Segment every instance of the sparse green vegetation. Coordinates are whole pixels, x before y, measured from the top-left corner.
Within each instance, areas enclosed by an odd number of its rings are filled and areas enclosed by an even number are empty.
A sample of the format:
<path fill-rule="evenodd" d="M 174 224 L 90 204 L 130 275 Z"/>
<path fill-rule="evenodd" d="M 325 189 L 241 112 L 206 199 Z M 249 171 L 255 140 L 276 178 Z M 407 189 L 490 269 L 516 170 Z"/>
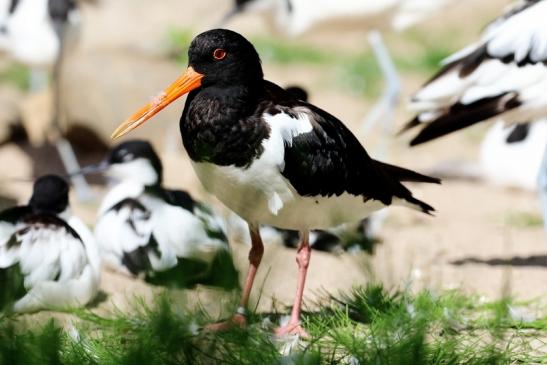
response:
<path fill-rule="evenodd" d="M 454 292 L 436 294 L 425 291 L 415 295 L 405 292 L 390 292 L 379 286 L 370 286 L 366 288 L 357 288 L 349 294 L 325 298 L 321 311 L 307 314 L 304 319 L 311 336 L 309 340 L 297 342 L 282 342 L 272 336 L 273 323 L 279 322 L 280 315 L 252 314 L 249 328 L 214 334 L 200 331 L 200 326 L 212 320 L 202 311 L 190 311 L 162 296 L 151 308 L 139 301 L 132 313 L 115 312 L 107 316 L 100 316 L 89 311 L 74 312 L 80 320 L 75 329 L 63 330 L 51 321 L 41 328 L 26 328 L 12 319 L 0 319 L 0 364 L 224 364 L 467 364 L 547 363 L 547 320 L 529 306 L 521 307 L 533 314 L 525 318 L 514 313 L 515 303 L 508 299 L 492 303 L 480 304 L 478 298 Z"/>
<path fill-rule="evenodd" d="M 541 227 L 543 226 L 543 222 L 542 218 L 539 213 L 535 214 L 527 212 L 513 212 L 508 214 L 505 219 L 505 223 L 510 226 L 517 228 L 526 228 Z"/>
<path fill-rule="evenodd" d="M 5 69 L 0 71 L 0 83 L 10 83 L 18 88 L 22 90 L 28 89 L 29 85 L 29 74 L 28 69 L 24 66 L 14 64 Z"/>

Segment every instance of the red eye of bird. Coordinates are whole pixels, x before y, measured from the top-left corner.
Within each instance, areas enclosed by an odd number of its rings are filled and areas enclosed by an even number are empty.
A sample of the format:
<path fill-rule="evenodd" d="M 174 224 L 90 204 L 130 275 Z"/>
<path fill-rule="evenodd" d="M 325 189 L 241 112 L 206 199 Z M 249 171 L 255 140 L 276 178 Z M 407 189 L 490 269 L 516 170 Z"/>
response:
<path fill-rule="evenodd" d="M 222 49 L 218 48 L 220 49 L 216 49 L 213 53 L 213 57 L 217 60 L 221 60 L 225 58 L 227 53 L 226 50 Z"/>

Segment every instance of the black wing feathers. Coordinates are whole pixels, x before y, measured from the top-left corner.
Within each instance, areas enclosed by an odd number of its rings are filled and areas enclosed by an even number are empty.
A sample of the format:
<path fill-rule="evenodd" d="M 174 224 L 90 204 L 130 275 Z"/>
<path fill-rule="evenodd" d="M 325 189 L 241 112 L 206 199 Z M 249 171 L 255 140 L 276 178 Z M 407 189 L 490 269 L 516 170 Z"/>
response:
<path fill-rule="evenodd" d="M 282 173 L 291 183 L 298 193 L 304 196 L 324 196 L 341 195 L 346 192 L 355 195 L 362 195 L 364 200 L 375 199 L 387 205 L 392 204 L 392 199 L 396 197 L 417 205 L 426 213 L 433 211 L 432 207 L 412 197 L 411 193 L 400 181 L 438 182 L 438 179 L 431 178 L 403 169 L 377 162 L 371 158 L 357 139 L 345 125 L 332 115 L 310 104 L 300 101 L 290 100 L 279 100 L 283 95 L 284 91 L 274 85 L 265 85 L 278 99 L 272 98 L 278 107 L 299 108 L 301 112 L 307 113 L 314 129 L 311 132 L 299 135 L 293 139 L 291 144 L 285 144 L 285 165 Z"/>

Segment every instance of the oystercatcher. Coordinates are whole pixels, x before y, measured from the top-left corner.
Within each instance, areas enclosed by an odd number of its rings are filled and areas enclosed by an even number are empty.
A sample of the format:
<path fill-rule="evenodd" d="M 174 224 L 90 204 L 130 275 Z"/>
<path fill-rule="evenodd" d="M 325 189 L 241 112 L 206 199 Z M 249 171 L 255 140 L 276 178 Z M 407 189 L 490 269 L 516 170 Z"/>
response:
<path fill-rule="evenodd" d="M 544 92 L 547 86 L 547 35 L 546 28 L 547 0 L 528 0 L 518 2 L 486 28 L 479 41 L 450 56 L 441 70 L 412 97 L 411 108 L 419 114 L 405 126 L 402 131 L 416 128 L 421 130 L 410 142 L 412 146 L 424 143 L 480 122 L 501 117 L 508 123 L 539 120 L 547 115 L 547 99 Z M 545 226 L 547 231 L 547 141 L 545 141 L 543 162 L 539 172 L 539 190 L 542 201 Z"/>
<path fill-rule="evenodd" d="M 149 142 L 137 140 L 125 142 L 113 148 L 106 159 L 101 164 L 84 168 L 82 172 L 86 173 L 102 171 L 114 183 L 104 198 L 99 210 L 95 231 L 95 235 L 102 259 L 108 266 L 119 272 L 134 276 L 140 276 L 152 284 L 174 287 L 189 287 L 198 283 L 233 288 L 238 286 L 237 272 L 232 262 L 223 222 L 211 209 L 204 204 L 196 201 L 185 191 L 164 189 L 162 182 L 163 164 Z"/>
<path fill-rule="evenodd" d="M 20 312 L 32 312 L 44 309 L 55 309 L 85 305 L 93 299 L 98 291 L 100 276 L 100 262 L 93 235 L 81 220 L 70 212 L 68 197 L 69 186 L 61 177 L 48 175 L 37 179 L 34 185 L 33 193 L 28 205 L 11 208 L 0 213 L 0 281 L 2 285 L 0 292 L 0 310 Z"/>
<path fill-rule="evenodd" d="M 263 252 L 263 246 L 259 231 L 259 223 L 300 231 L 301 238 L 297 253 L 297 261 L 299 269 L 297 291 L 290 322 L 276 332 L 280 335 L 289 333 L 306 334 L 300 325 L 300 312 L 305 280 L 310 259 L 309 230 L 323 229 L 347 222 L 357 221 L 377 210 L 393 204 L 407 206 L 428 214 L 434 211 L 431 206 L 415 198 L 400 181 L 439 183 L 438 179 L 428 177 L 406 169 L 373 160 L 356 138 L 341 121 L 314 105 L 292 98 L 284 89 L 264 79 L 259 56 L 251 43 L 238 33 L 223 29 L 215 29 L 200 34 L 192 42 L 188 51 L 189 65 L 185 73 L 155 98 L 118 127 L 111 137 L 118 138 L 141 125 L 180 96 L 189 93 L 180 122 L 182 140 L 196 173 L 207 190 L 214 194 L 228 207 L 248 222 L 252 245 L 249 256 L 250 265 L 237 314 L 230 320 L 212 327 L 219 330 L 234 324 L 243 325 L 250 292 Z"/>

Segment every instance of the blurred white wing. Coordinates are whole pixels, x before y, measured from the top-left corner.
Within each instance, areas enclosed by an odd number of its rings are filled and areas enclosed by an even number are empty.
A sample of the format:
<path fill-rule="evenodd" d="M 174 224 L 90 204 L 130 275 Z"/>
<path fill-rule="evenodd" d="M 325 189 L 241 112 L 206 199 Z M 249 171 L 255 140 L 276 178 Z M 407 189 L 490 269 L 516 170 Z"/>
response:
<path fill-rule="evenodd" d="M 411 143 L 416 144 L 422 143 L 476 123 L 503 114 L 503 118 L 509 123 L 534 120 L 547 114 L 547 95 L 544 91 L 547 86 L 547 69 L 543 61 L 547 61 L 547 26 L 545 20 L 547 16 L 547 0 L 527 1 L 514 8 L 487 27 L 480 41 L 448 58 L 442 70 L 427 83 L 413 96 L 410 107 L 418 116 L 404 128 L 409 129 L 420 125 L 424 128 Z"/>
<path fill-rule="evenodd" d="M 392 19 L 392 24 L 393 28 L 399 31 L 414 25 L 419 22 L 429 17 L 451 3 L 454 3 L 454 0 L 402 0 Z"/>
<path fill-rule="evenodd" d="M 197 204 L 192 211 L 186 209 L 176 205 L 172 205 L 154 197 L 146 197 L 146 204 L 152 212 L 153 228 L 153 233 L 158 243 L 162 259 L 152 263 L 155 268 L 163 268 L 167 265 L 172 265 L 172 260 L 178 257 L 196 259 L 210 263 L 219 250 L 228 248 L 224 225 L 215 215 L 203 206 Z"/>
<path fill-rule="evenodd" d="M 149 210 L 136 199 L 132 198 L 127 198 L 118 202 L 99 216 L 95 229 L 95 237 L 100 250 L 100 253 L 107 265 L 119 271 L 127 273 L 137 274 L 144 269 L 148 260 L 146 250 L 141 250 L 150 244 L 152 237 L 152 225 L 151 214 Z M 132 257 L 131 255 L 144 256 L 142 257 Z"/>
<path fill-rule="evenodd" d="M 98 282 L 89 263 L 85 247 L 79 235 L 64 221 L 52 215 L 31 215 L 16 224 L 14 233 L 6 246 L 8 252 L 16 252 L 16 259 L 11 265 L 19 264 L 19 269 L 24 277 L 24 283 L 27 293 L 14 304 L 14 310 L 18 312 L 29 312 L 38 310 L 42 308 L 55 308 L 86 304 L 93 298 L 96 293 Z"/>

